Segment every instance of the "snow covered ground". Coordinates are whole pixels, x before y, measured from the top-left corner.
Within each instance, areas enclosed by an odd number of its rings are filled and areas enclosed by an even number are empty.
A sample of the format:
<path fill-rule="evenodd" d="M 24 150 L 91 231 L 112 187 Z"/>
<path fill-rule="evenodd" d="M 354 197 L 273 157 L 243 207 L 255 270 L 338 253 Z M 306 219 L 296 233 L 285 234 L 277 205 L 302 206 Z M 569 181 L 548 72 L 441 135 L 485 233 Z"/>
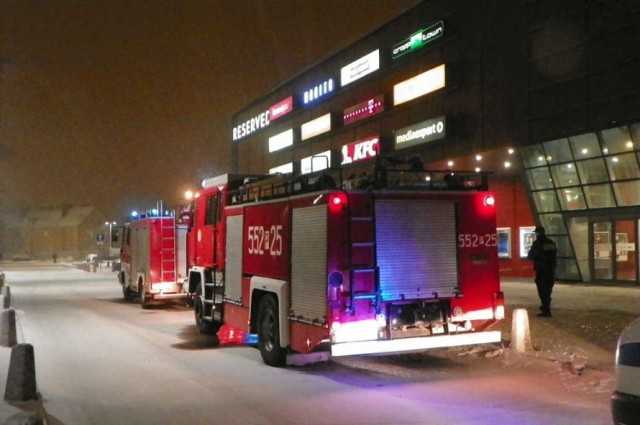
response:
<path fill-rule="evenodd" d="M 530 371 L 552 377 L 553 381 L 550 385 L 561 386 L 567 393 L 594 394 L 600 398 L 608 397 L 614 386 L 613 370 L 616 340 L 621 330 L 640 314 L 640 288 L 633 286 L 611 285 L 557 284 L 554 290 L 552 308 L 554 317 L 550 318 L 536 318 L 539 303 L 532 279 L 507 279 L 502 281 L 507 307 L 506 319 L 496 327 L 502 331 L 503 340 L 502 344 L 450 349 L 435 350 L 426 355 L 419 354 L 413 355 L 373 357 L 357 357 L 338 361 L 347 366 L 414 379 L 434 373 L 455 374 L 457 365 L 474 366 L 459 368 L 464 371 L 477 370 L 480 374 L 492 369 L 498 373 L 509 375 L 514 369 Z M 527 309 L 534 349 L 521 354 L 510 349 L 512 316 L 515 309 Z M 32 404 L 13 406 L 0 402 L 0 424 L 4 424 L 9 417 L 24 411 L 32 411 L 37 407 Z M 11 278 L 21 280 L 24 264 L 0 263 L 0 271 L 7 270 L 7 284 L 11 286 Z M 10 355 L 10 348 L 0 347 L 0 371 L 7 371 Z M 30 265 L 42 272 L 52 269 L 60 270 L 61 265 L 45 264 Z M 72 278 L 85 279 L 88 273 L 75 270 Z M 0 374 L 0 390 L 4 393 L 6 372 Z M 105 266 L 96 273 L 113 273 Z"/>

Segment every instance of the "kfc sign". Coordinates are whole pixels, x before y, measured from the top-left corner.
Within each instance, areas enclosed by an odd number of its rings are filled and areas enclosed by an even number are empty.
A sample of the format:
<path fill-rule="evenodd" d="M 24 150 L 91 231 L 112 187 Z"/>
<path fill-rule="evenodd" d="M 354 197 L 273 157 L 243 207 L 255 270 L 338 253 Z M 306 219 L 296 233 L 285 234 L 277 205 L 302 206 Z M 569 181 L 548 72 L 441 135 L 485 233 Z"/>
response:
<path fill-rule="evenodd" d="M 357 141 L 343 146 L 342 149 L 342 160 L 341 165 L 343 165 L 366 160 L 373 158 L 379 153 L 379 136 L 375 136 L 370 138 Z"/>

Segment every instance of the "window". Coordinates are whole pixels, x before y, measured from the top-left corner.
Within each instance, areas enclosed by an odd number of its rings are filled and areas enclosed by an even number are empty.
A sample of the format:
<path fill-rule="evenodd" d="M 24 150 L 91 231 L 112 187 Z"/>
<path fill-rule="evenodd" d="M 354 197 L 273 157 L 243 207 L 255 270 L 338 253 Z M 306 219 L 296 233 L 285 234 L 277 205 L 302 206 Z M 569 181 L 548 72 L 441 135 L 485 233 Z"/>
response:
<path fill-rule="evenodd" d="M 578 160 L 581 159 L 585 159 L 600 156 L 601 152 L 599 144 L 597 137 L 595 133 L 589 133 L 580 135 L 569 138 L 574 157 Z"/>
<path fill-rule="evenodd" d="M 599 185 L 594 185 L 584 186 L 583 188 L 588 208 L 599 208 L 616 207 L 615 202 L 612 193 L 611 188 L 609 184 L 603 184 Z"/>
<path fill-rule="evenodd" d="M 619 206 L 640 205 L 640 180 L 636 181 L 633 181 L 617 183 L 613 183 L 614 192 Z"/>
<path fill-rule="evenodd" d="M 544 153 L 540 145 L 536 145 L 532 146 L 529 146 L 522 149 L 522 153 L 524 165 L 528 168 L 542 166 L 547 164 Z"/>
<path fill-rule="evenodd" d="M 545 228 L 547 234 L 554 235 L 565 235 L 567 234 L 565 226 L 562 217 L 562 215 L 558 213 L 552 214 L 541 214 L 540 219 L 542 224 Z"/>
<path fill-rule="evenodd" d="M 603 152 L 606 154 L 612 154 L 626 152 L 633 150 L 634 145 L 628 130 L 626 126 L 624 127 L 618 127 L 601 131 L 600 134 L 602 138 L 603 148 Z"/>
<path fill-rule="evenodd" d="M 603 158 L 597 158 L 595 159 L 585 160 L 576 162 L 576 166 L 580 179 L 583 184 L 598 183 L 607 182 L 609 179 Z"/>
<path fill-rule="evenodd" d="M 554 191 L 540 191 L 538 192 L 534 192 L 533 195 L 536 206 L 537 212 L 554 212 L 560 210 Z"/>
<path fill-rule="evenodd" d="M 611 156 L 606 158 L 606 161 L 612 181 L 631 179 L 640 177 L 640 169 L 639 171 L 636 155 L 632 153 L 617 155 Z"/>
<path fill-rule="evenodd" d="M 552 178 L 553 176 L 553 181 L 556 187 L 574 186 L 579 184 L 578 176 L 576 170 L 576 168 L 573 163 L 568 163 L 566 164 L 558 165 L 550 167 Z"/>
<path fill-rule="evenodd" d="M 573 156 L 569 147 L 568 141 L 565 137 L 554 141 L 547 142 L 543 144 L 547 162 L 551 164 L 565 162 L 573 160 Z"/>
<path fill-rule="evenodd" d="M 538 168 L 527 170 L 527 174 L 530 186 L 532 190 L 548 189 L 553 187 L 552 180 L 549 172 L 548 167 L 542 167 Z"/>
<path fill-rule="evenodd" d="M 579 188 L 570 188 L 558 190 L 558 197 L 560 201 L 563 210 L 573 210 L 586 209 L 586 204 L 582 189 L 578 187 Z"/>
<path fill-rule="evenodd" d="M 217 222 L 218 206 L 218 195 L 212 196 L 208 199 L 205 220 L 205 225 L 213 225 Z"/>

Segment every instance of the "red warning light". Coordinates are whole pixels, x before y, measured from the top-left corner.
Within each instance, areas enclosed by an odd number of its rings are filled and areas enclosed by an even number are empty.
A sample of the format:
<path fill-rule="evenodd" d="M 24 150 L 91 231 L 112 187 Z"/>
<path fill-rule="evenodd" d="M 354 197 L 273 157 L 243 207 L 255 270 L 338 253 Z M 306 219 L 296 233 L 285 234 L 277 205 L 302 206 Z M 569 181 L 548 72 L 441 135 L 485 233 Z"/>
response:
<path fill-rule="evenodd" d="M 331 193 L 329 200 L 329 205 L 331 210 L 333 211 L 337 211 L 341 210 L 346 207 L 347 201 L 346 193 L 342 192 Z"/>
<path fill-rule="evenodd" d="M 491 195 L 489 195 L 484 198 L 484 205 L 487 206 L 494 206 L 495 204 L 495 198 Z"/>

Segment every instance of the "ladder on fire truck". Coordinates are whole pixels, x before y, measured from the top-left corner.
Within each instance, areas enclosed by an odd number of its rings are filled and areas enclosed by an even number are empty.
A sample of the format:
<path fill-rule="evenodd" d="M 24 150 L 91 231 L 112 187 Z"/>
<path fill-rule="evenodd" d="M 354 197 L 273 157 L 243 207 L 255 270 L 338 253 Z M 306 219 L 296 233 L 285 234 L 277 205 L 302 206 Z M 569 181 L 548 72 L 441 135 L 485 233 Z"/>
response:
<path fill-rule="evenodd" d="M 160 275 L 159 277 L 162 282 L 173 282 L 177 279 L 176 272 L 177 268 L 176 245 L 176 233 L 175 218 L 171 217 L 160 216 L 160 241 L 161 245 L 160 254 Z"/>
<path fill-rule="evenodd" d="M 369 204 L 356 208 L 348 208 L 348 256 L 350 291 L 350 308 L 352 316 L 356 311 L 356 301 L 365 299 L 378 300 L 380 287 L 379 280 L 379 268 L 377 264 L 376 228 L 374 194 L 370 192 Z M 349 199 L 349 205 L 354 206 L 355 202 Z"/>

